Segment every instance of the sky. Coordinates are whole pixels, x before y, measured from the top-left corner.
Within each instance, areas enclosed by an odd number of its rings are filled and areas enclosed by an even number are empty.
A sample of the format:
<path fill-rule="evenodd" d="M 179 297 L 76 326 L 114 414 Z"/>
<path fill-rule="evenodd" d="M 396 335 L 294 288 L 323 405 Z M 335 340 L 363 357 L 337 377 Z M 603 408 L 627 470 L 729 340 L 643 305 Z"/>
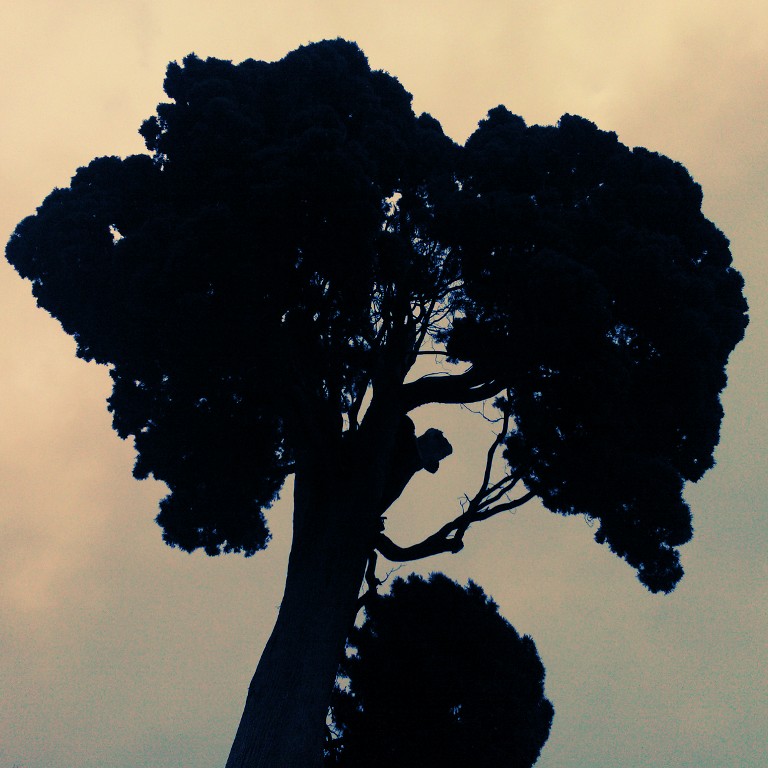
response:
<path fill-rule="evenodd" d="M 533 636 L 547 670 L 547 693 L 557 710 L 550 738 L 537 764 L 541 768 L 760 768 L 768 764 L 767 585 L 768 285 L 764 253 L 768 244 L 768 4 L 743 0 L 499 2 L 240 1 L 4 0 L 0 14 L 0 239 L 6 242 L 15 225 L 93 156 L 143 152 L 137 128 L 161 100 L 165 65 L 193 51 L 202 57 L 275 60 L 306 42 L 340 36 L 358 42 L 374 67 L 390 71 L 414 95 L 414 109 L 431 113 L 455 140 L 464 141 L 488 110 L 502 103 L 531 123 L 552 124 L 565 112 L 586 116 L 630 146 L 645 146 L 682 162 L 704 189 L 704 212 L 730 237 L 735 264 L 745 277 L 752 318 L 746 339 L 731 356 L 717 466 L 685 493 L 694 511 L 695 539 L 682 549 L 686 577 L 670 596 L 648 594 L 629 567 L 594 542 L 586 520 L 558 518 L 533 504 L 470 529 L 463 553 L 424 560 L 419 571 L 441 570 L 464 584 L 471 577 L 487 591 L 518 630 Z M 254 558 L 190 556 L 164 546 L 153 518 L 165 486 L 131 478 L 134 451 L 112 431 L 105 401 L 111 386 L 106 369 L 76 359 L 74 342 L 32 299 L 30 289 L 3 260 L 0 273 L 0 768 L 206 768 L 224 764 L 240 716 L 248 683 L 277 614 L 290 539 L 290 487 L 269 514 L 274 542 Z M 442 427 L 455 449 L 436 476 L 419 477 L 388 517 L 399 543 L 416 540 L 456 514 L 460 495 L 479 486 L 481 460 L 490 439 L 487 423 L 468 411 L 440 408 L 417 413 L 418 427 Z"/>

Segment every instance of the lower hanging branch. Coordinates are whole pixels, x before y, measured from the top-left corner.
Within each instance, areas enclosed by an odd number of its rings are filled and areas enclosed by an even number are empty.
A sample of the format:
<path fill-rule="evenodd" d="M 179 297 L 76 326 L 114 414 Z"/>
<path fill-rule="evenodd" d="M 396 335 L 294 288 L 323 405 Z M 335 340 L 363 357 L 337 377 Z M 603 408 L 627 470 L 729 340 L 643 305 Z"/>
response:
<path fill-rule="evenodd" d="M 467 504 L 460 515 L 417 544 L 405 547 L 397 545 L 383 533 L 379 534 L 374 545 L 375 549 L 390 561 L 399 562 L 415 560 L 447 552 L 456 553 L 462 550 L 464 535 L 471 524 L 487 519 L 499 513 L 517 508 L 536 495 L 530 491 L 516 499 L 509 499 L 508 495 L 523 476 L 521 469 L 491 484 L 491 478 L 494 460 L 508 433 L 511 412 L 507 406 L 511 395 L 507 389 L 507 399 L 498 399 L 495 405 L 503 410 L 502 425 L 487 453 L 486 464 L 480 488 L 471 500 L 465 496 Z M 408 386 L 413 388 L 417 385 L 434 386 L 431 380 L 420 380 Z M 455 378 L 453 384 L 462 377 L 471 380 L 472 371 Z M 438 460 L 447 454 L 441 449 Z M 446 380 L 436 379 L 438 383 Z M 437 434 L 443 439 L 442 433 Z"/>
<path fill-rule="evenodd" d="M 379 534 L 375 543 L 376 548 L 384 557 L 393 562 L 402 562 L 420 559 L 445 552 L 455 553 L 463 549 L 463 541 L 448 534 L 456 530 L 453 525 L 445 534 L 442 529 L 418 543 L 407 547 L 402 547 L 396 544 L 384 534 Z"/>
<path fill-rule="evenodd" d="M 415 560 L 447 552 L 456 553 L 462 550 L 464 545 L 463 536 L 472 523 L 487 519 L 496 514 L 516 508 L 533 498 L 533 492 L 528 492 L 520 498 L 490 507 L 484 506 L 476 497 L 462 514 L 444 525 L 438 531 L 416 544 L 404 547 L 398 545 L 381 532 L 375 541 L 375 549 L 387 559 L 394 562 L 401 562 Z"/>

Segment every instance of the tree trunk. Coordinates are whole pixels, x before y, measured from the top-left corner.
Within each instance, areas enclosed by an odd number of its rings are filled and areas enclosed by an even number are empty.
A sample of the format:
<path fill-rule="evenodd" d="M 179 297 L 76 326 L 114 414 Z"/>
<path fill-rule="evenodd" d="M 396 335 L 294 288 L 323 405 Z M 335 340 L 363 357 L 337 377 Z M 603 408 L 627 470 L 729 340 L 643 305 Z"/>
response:
<path fill-rule="evenodd" d="M 330 471 L 326 462 L 324 467 L 297 474 L 294 495 L 293 543 L 289 560 L 285 591 L 275 627 L 263 653 L 249 688 L 245 709 L 225 768 L 317 768 L 322 765 L 327 713 L 338 665 L 357 612 L 358 595 L 373 537 L 371 509 L 360 508 L 366 493 L 360 478 L 346 472 Z"/>

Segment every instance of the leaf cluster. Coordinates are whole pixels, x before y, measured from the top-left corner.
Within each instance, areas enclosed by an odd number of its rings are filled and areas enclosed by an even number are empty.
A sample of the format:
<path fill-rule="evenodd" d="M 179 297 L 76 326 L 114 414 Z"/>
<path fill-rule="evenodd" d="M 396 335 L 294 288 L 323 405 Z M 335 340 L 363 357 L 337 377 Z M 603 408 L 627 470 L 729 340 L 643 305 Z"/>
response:
<path fill-rule="evenodd" d="M 724 364 L 730 351 L 742 337 L 746 321 L 741 276 L 732 269 L 727 238 L 701 214 L 702 191 L 680 164 L 643 149 L 631 150 L 584 119 L 565 115 L 555 127 L 528 126 L 500 107 L 492 111 L 467 144 L 462 163 L 462 188 L 454 204 L 464 216 L 452 216 L 451 244 L 462 251 L 464 315 L 456 319 L 447 343 L 449 353 L 509 387 L 508 408 L 515 426 L 506 443 L 506 459 L 550 510 L 563 514 L 584 514 L 601 520 L 595 537 L 638 569 L 640 579 L 653 591 L 670 589 L 682 575 L 676 547 L 688 541 L 692 533 L 690 512 L 681 495 L 685 480 L 698 480 L 712 464 L 722 413 L 718 395 L 726 383 Z"/>
<path fill-rule="evenodd" d="M 169 66 L 164 87 L 170 99 L 140 129 L 153 156 L 101 157 L 77 172 L 69 188 L 55 190 L 33 216 L 20 223 L 7 248 L 8 259 L 32 282 L 36 298 L 77 339 L 79 356 L 110 365 L 115 388 L 109 404 L 120 436 L 134 435 L 138 455 L 136 477 L 153 475 L 170 486 L 158 518 L 168 542 L 183 548 L 253 553 L 269 540 L 261 510 L 271 504 L 291 469 L 300 433 L 325 435 L 364 394 L 374 375 L 373 349 L 392 328 L 393 283 L 423 284 L 432 265 L 411 265 L 398 233 L 381 226 L 395 189 L 420 187 L 425 167 L 441 154 L 432 145 L 451 146 L 434 121 L 413 116 L 409 95 L 395 79 L 370 69 L 362 52 L 353 43 L 330 41 L 299 49 L 275 64 L 247 60 L 240 64 L 191 56 Z"/>
<path fill-rule="evenodd" d="M 548 736 L 555 711 L 544 693 L 544 668 L 531 637 L 521 635 L 499 614 L 496 604 L 472 581 L 466 589 L 437 572 L 427 580 L 417 576 L 394 580 L 390 595 L 380 596 L 366 604 L 366 620 L 350 637 L 347 656 L 340 669 L 347 683 L 336 687 L 331 710 L 337 738 L 328 745 L 326 764 L 352 768 L 433 765 L 449 768 L 504 766 L 526 768 L 534 764 Z"/>

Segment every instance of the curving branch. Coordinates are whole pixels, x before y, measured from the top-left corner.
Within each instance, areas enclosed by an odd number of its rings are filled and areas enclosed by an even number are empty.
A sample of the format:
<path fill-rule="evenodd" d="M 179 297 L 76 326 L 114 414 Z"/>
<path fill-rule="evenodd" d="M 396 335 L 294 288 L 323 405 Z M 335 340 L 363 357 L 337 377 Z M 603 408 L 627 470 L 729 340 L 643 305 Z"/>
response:
<path fill-rule="evenodd" d="M 393 562 L 402 562 L 415 560 L 446 552 L 456 553 L 463 548 L 463 542 L 459 539 L 454 538 L 451 534 L 456 530 L 455 520 L 444 526 L 438 531 L 417 544 L 404 547 L 399 546 L 383 533 L 379 534 L 375 542 L 375 549 L 386 558 Z"/>
<path fill-rule="evenodd" d="M 519 498 L 491 507 L 485 508 L 475 514 L 470 522 L 478 522 L 489 518 L 497 514 L 517 508 L 533 498 L 537 495 L 533 491 L 529 491 Z"/>
<path fill-rule="evenodd" d="M 510 492 L 520 479 L 520 474 L 507 476 L 487 489 L 484 493 L 483 499 L 478 508 L 485 508 L 490 506 Z"/>
<path fill-rule="evenodd" d="M 533 498 L 535 494 L 531 490 L 516 499 L 509 499 L 508 495 L 523 476 L 520 472 L 506 476 L 496 482 L 491 483 L 493 465 L 499 449 L 503 444 L 508 433 L 511 416 L 508 407 L 503 409 L 502 425 L 487 453 L 486 463 L 480 488 L 472 499 L 468 499 L 466 506 L 461 514 L 419 543 L 404 547 L 398 545 L 381 532 L 375 543 L 375 548 L 387 559 L 396 562 L 409 561 L 447 552 L 458 553 L 463 547 L 463 538 L 470 525 L 488 519 L 497 514 L 517 508 Z M 507 391 L 507 403 L 509 399 L 509 391 Z"/>
<path fill-rule="evenodd" d="M 502 384 L 495 380 L 487 380 L 480 376 L 474 369 L 470 369 L 462 374 L 439 376 L 425 376 L 412 382 L 403 385 L 401 397 L 404 408 L 407 412 L 428 403 L 456 404 L 463 403 L 478 402 L 495 396 L 504 388 Z"/>
<path fill-rule="evenodd" d="M 383 533 L 379 534 L 375 542 L 375 549 L 388 560 L 395 562 L 411 561 L 447 552 L 456 553 L 462 550 L 464 545 L 463 537 L 469 527 L 473 523 L 482 521 L 502 512 L 511 510 L 529 501 L 536 494 L 528 492 L 521 497 L 497 506 L 480 509 L 473 508 L 472 499 L 466 511 L 417 544 L 404 547 L 397 545 Z"/>
<path fill-rule="evenodd" d="M 490 479 L 492 468 L 497 450 L 503 443 L 509 430 L 510 412 L 509 406 L 503 410 L 503 419 L 502 426 L 487 453 L 486 465 L 480 489 L 475 498 L 486 495 L 489 490 L 488 485 Z M 509 400 L 509 391 L 507 388 L 507 403 Z"/>

